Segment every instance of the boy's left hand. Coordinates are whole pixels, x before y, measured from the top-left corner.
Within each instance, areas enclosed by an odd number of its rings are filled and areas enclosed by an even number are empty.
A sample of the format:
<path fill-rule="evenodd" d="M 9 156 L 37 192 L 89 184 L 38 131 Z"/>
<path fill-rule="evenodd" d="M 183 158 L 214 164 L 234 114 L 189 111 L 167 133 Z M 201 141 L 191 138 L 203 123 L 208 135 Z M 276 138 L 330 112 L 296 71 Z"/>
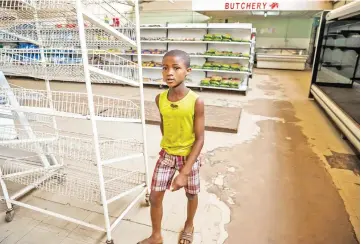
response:
<path fill-rule="evenodd" d="M 188 177 L 188 176 L 182 173 L 179 173 L 174 179 L 172 183 L 172 186 L 171 191 L 173 192 L 178 190 L 186 186 L 187 185 Z"/>

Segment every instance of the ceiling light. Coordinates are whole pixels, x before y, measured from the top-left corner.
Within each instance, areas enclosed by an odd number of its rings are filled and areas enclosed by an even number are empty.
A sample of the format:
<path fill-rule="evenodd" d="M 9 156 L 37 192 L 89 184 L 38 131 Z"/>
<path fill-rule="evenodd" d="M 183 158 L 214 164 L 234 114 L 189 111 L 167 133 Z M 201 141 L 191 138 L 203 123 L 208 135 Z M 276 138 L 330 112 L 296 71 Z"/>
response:
<path fill-rule="evenodd" d="M 280 15 L 280 12 L 278 11 L 252 11 L 252 13 L 251 11 L 252 15 L 258 15 L 266 17 L 269 16 L 276 16 Z"/>

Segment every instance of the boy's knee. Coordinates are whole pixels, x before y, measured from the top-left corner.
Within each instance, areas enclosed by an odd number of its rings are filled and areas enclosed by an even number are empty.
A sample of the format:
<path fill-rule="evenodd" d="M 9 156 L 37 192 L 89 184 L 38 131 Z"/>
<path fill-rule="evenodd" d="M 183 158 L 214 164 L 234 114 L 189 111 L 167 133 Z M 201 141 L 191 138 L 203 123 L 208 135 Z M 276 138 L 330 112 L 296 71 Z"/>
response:
<path fill-rule="evenodd" d="M 156 207 L 160 207 L 162 204 L 163 197 L 162 192 L 156 192 L 152 191 L 150 195 L 150 202 L 151 206 Z"/>
<path fill-rule="evenodd" d="M 199 196 L 196 194 L 192 194 L 186 193 L 186 195 L 188 199 L 189 200 L 193 200 L 197 198 Z"/>

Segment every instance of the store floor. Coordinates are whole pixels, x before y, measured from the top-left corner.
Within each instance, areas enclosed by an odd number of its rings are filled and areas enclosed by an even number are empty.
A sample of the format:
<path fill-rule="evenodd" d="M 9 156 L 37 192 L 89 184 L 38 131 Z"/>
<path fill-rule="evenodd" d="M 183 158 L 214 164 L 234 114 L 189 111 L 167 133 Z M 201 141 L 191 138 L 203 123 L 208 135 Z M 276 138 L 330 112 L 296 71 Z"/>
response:
<path fill-rule="evenodd" d="M 320 86 L 320 89 L 325 93 L 347 114 L 356 122 L 360 125 L 360 84 L 359 84 L 355 82 L 353 88 L 342 88 L 332 87 Z"/>
<path fill-rule="evenodd" d="M 232 93 L 200 92 L 206 104 L 228 107 L 239 107 L 243 109 L 237 134 L 213 132 L 207 132 L 204 153 L 206 163 L 202 168 L 202 187 L 199 210 L 196 219 L 196 230 L 195 243 L 260 244 L 324 244 L 356 244 L 359 237 L 359 200 L 359 167 L 358 160 L 346 142 L 341 139 L 339 133 L 317 105 L 307 98 L 311 72 L 276 71 L 272 70 L 256 70 L 247 96 Z M 20 208 L 11 224 L 0 223 L 0 243 L 76 243 L 80 244 L 101 243 L 105 236 L 98 232 Z M 53 196 L 45 193 L 36 192 L 23 200 L 48 209 L 53 208 L 64 214 L 100 224 L 102 220 L 99 208 L 76 201 Z M 132 244 L 150 234 L 149 210 L 138 204 L 114 232 L 115 243 Z M 186 208 L 186 201 L 182 199 L 183 191 L 166 194 L 163 227 L 165 244 L 177 243 L 177 236 L 182 227 Z M 133 99 L 137 99 L 136 88 L 116 86 L 95 85 L 93 90 L 98 94 L 110 95 Z M 149 157 L 151 170 L 154 166 L 159 148 L 160 132 L 158 126 L 147 125 Z M 129 136 L 132 132 L 139 132 L 139 128 L 132 125 L 121 126 L 98 125 L 101 132 L 108 136 L 113 135 Z M 68 123 L 59 120 L 59 128 L 83 132 L 90 129 L 84 121 Z M 85 91 L 85 87 L 79 84 L 52 83 L 53 90 Z M 45 87 L 39 82 L 25 80 L 11 79 L 14 84 L 31 88 Z M 145 99 L 151 101 L 160 90 L 156 88 L 145 88 Z M 125 206 L 126 198 L 111 207 L 113 218 Z M 226 119 L 219 115 L 219 120 Z M 13 191 L 15 186 L 9 185 Z"/>

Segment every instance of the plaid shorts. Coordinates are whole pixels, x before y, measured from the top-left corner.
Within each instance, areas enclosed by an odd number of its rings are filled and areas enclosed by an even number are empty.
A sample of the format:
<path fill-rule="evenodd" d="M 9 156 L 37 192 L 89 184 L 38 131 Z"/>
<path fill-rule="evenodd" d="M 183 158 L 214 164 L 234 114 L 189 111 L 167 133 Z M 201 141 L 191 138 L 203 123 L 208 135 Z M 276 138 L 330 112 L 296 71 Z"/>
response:
<path fill-rule="evenodd" d="M 154 191 L 164 191 L 170 189 L 172 181 L 176 171 L 181 169 L 186 161 L 186 157 L 182 156 L 169 155 L 163 148 L 159 154 L 159 158 L 155 167 L 152 179 L 151 188 Z M 184 187 L 186 192 L 193 195 L 200 193 L 200 175 L 199 171 L 201 164 L 200 159 L 197 159 L 192 168 L 192 170 L 188 178 L 188 185 Z"/>

